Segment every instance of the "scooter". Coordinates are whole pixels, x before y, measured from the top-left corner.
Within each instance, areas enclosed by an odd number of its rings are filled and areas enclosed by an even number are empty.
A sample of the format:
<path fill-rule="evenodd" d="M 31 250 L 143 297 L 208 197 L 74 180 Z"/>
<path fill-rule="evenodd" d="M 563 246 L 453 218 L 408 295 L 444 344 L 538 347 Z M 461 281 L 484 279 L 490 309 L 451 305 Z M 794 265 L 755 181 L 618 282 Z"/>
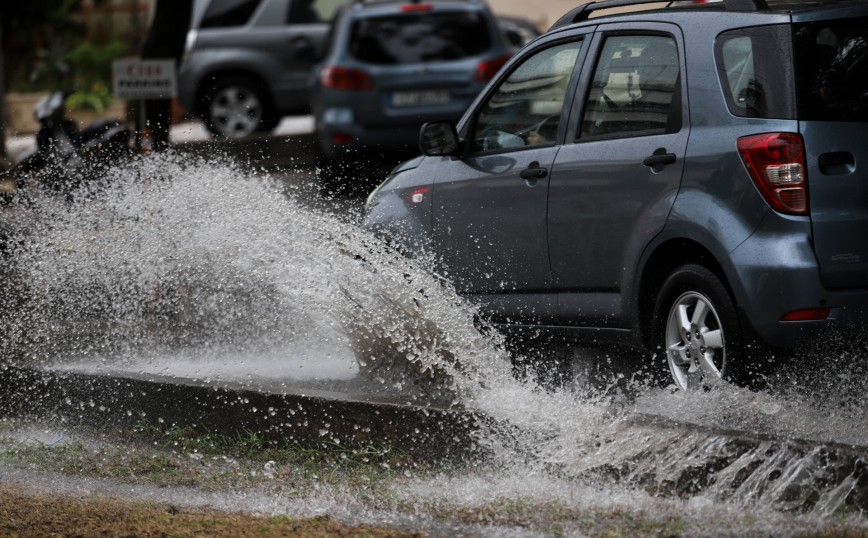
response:
<path fill-rule="evenodd" d="M 36 134 L 36 146 L 17 160 L 9 171 L 19 187 L 24 187 L 32 179 L 52 191 L 71 196 L 72 192 L 84 184 L 101 180 L 105 168 L 122 158 L 133 155 L 131 144 L 131 130 L 120 119 L 100 119 L 81 129 L 65 115 L 65 103 L 68 93 L 63 91 L 55 91 L 39 100 L 34 107 L 34 114 L 40 126 Z"/>

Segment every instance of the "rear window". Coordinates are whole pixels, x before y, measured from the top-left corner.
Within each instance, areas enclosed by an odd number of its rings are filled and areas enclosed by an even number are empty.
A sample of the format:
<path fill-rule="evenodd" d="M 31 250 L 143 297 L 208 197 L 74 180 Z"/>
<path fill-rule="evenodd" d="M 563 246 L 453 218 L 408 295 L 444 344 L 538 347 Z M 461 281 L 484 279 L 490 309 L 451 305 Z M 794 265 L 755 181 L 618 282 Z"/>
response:
<path fill-rule="evenodd" d="M 349 53 L 358 60 L 375 64 L 401 64 L 461 59 L 481 54 L 493 45 L 486 20 L 479 12 L 423 12 L 382 17 L 357 19 L 351 27 Z"/>
<path fill-rule="evenodd" d="M 795 118 L 795 98 L 793 90 L 792 48 L 789 26 L 784 25 L 745 28 L 727 32 L 720 35 L 716 43 L 716 59 L 722 87 L 730 112 L 737 116 L 746 117 L 791 119 Z"/>
<path fill-rule="evenodd" d="M 794 39 L 799 118 L 803 120 L 868 122 L 868 17 L 816 22 L 795 25 Z"/>
<path fill-rule="evenodd" d="M 261 2 L 261 0 L 213 0 L 209 5 L 203 17 L 200 27 L 205 28 L 240 26 L 246 24 Z"/>

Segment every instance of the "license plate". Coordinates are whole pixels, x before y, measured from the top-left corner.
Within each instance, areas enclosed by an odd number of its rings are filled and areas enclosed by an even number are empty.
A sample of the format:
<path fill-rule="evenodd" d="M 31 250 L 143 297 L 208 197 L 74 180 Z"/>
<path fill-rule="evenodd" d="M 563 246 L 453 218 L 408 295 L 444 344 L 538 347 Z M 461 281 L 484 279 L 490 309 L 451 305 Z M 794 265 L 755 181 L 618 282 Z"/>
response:
<path fill-rule="evenodd" d="M 401 107 L 420 106 L 444 104 L 449 102 L 449 94 L 448 90 L 427 90 L 425 91 L 396 91 L 391 94 L 391 103 L 393 107 Z"/>

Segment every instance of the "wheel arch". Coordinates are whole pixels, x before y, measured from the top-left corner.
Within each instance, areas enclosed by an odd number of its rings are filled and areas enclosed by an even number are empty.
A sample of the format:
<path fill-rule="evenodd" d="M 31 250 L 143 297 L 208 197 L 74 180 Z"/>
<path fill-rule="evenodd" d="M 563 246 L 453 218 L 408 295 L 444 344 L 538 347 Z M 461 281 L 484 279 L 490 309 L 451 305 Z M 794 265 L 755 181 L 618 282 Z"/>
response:
<path fill-rule="evenodd" d="M 737 307 L 738 301 L 723 266 L 710 250 L 696 240 L 685 238 L 671 238 L 656 246 L 646 258 L 642 266 L 641 275 L 638 285 L 637 302 L 638 319 L 642 343 L 647 347 L 652 344 L 652 328 L 655 305 L 657 298 L 665 280 L 676 268 L 688 264 L 696 264 L 705 267 L 719 278 Z"/>

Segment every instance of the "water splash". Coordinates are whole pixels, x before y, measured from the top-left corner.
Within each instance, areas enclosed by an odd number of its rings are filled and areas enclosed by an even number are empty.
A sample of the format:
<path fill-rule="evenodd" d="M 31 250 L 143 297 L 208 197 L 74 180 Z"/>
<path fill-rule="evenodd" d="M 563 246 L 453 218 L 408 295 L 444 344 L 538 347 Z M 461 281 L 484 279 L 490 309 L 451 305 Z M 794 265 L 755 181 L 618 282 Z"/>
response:
<path fill-rule="evenodd" d="M 653 451 L 653 434 L 629 428 L 634 413 L 652 413 L 695 424 L 736 429 L 752 426 L 785 437 L 802 437 L 868 444 L 864 401 L 848 397 L 861 382 L 844 381 L 835 388 L 842 397 L 805 403 L 804 391 L 787 389 L 758 393 L 726 387 L 711 393 L 678 393 L 615 377 L 599 391 L 578 376 L 575 384 L 552 390 L 515 377 L 511 357 L 497 333 L 480 326 L 478 312 L 426 269 L 425 260 L 404 259 L 346 219 L 309 208 L 299 191 L 266 174 L 254 173 L 224 159 L 207 159 L 171 153 L 138 160 L 132 168 L 112 170 L 106 188 L 70 200 L 36 196 L 28 210 L 26 236 L 13 254 L 23 291 L 0 352 L 26 362 L 62 367 L 124 370 L 173 376 L 250 382 L 275 377 L 348 379 L 361 376 L 386 390 L 440 400 L 490 417 L 491 430 L 479 440 L 493 454 L 491 465 L 502 476 L 519 475 L 585 480 L 606 466 L 633 463 L 639 453 Z M 679 459 L 664 464 L 651 459 L 655 476 L 672 476 L 693 462 Z M 690 438 L 657 439 L 666 450 L 693 450 Z M 643 467 L 621 466 L 619 479 L 635 488 Z M 828 491 L 821 510 L 834 512 L 842 504 Z M 729 492 L 705 488 L 713 499 L 731 499 Z M 844 422 L 828 420 L 831 408 Z M 762 495 L 746 495 L 753 502 L 762 502 Z"/>
<path fill-rule="evenodd" d="M 27 306 L 13 321 L 19 327 L 13 347 L 27 352 L 26 361 L 58 365 L 90 361 L 113 367 L 136 364 L 146 370 L 161 369 L 173 361 L 201 364 L 195 371 L 215 375 L 214 363 L 228 366 L 216 369 L 218 377 L 231 377 L 232 364 L 247 376 L 251 369 L 239 363 L 238 357 L 273 357 L 262 366 L 316 349 L 318 357 L 358 358 L 357 368 L 387 385 L 416 384 L 425 379 L 454 391 L 469 393 L 486 381 L 496 383 L 509 377 L 507 358 L 492 336 L 485 336 L 473 327 L 474 310 L 414 262 L 397 255 L 347 221 L 307 207 L 292 190 L 267 175 L 250 174 L 227 162 L 168 154 L 139 161 L 136 168 L 114 170 L 105 190 L 68 201 L 49 196 L 38 198 L 32 206 L 27 238 L 14 257 L 26 288 Z"/>

